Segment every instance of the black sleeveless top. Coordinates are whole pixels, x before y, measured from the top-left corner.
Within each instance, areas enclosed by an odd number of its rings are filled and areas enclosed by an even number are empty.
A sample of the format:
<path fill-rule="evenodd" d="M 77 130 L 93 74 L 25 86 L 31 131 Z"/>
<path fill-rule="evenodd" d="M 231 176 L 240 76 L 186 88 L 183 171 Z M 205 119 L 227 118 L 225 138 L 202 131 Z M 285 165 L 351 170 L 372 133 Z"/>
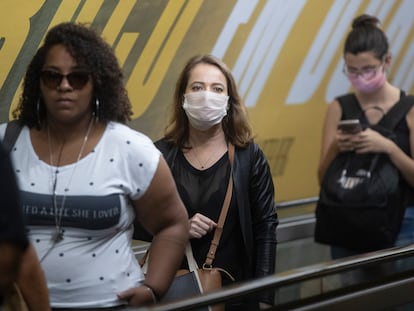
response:
<path fill-rule="evenodd" d="M 198 170 L 191 165 L 184 156 L 179 150 L 172 170 L 179 194 L 188 212 L 190 219 L 195 213 L 200 213 L 208 217 L 217 223 L 222 207 L 228 184 L 230 171 L 230 165 L 228 157 L 228 153 L 226 153 L 212 166 L 205 170 Z M 213 264 L 214 267 L 219 267 L 225 269 L 229 272 L 237 279 L 243 279 L 242 270 L 243 260 L 241 260 L 243 247 L 242 236 L 239 221 L 239 215 L 234 196 L 232 196 L 231 202 L 224 226 L 223 231 Z M 194 256 L 200 268 L 204 263 L 214 234 L 214 230 L 203 237 L 199 239 L 191 239 Z M 186 267 L 185 262 L 182 267 Z"/>
<path fill-rule="evenodd" d="M 405 116 L 397 125 L 394 130 L 395 136 L 395 141 L 398 147 L 405 153 L 409 156 L 412 157 L 410 145 L 410 132 L 407 121 Z M 414 189 L 403 179 L 403 185 L 406 189 L 405 194 L 405 206 L 414 206 L 414 197 L 413 193 Z M 400 99 L 406 95 L 402 89 L 400 92 Z"/>

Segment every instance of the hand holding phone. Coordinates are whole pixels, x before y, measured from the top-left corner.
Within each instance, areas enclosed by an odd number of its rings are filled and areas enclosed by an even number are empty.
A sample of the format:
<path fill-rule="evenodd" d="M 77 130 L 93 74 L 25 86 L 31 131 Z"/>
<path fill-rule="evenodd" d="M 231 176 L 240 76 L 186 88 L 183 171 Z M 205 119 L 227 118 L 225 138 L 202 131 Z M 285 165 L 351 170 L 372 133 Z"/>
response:
<path fill-rule="evenodd" d="M 360 121 L 357 119 L 350 119 L 346 120 L 341 120 L 338 124 L 338 129 L 347 134 L 355 134 L 360 132 L 361 130 L 362 132 L 362 127 Z"/>

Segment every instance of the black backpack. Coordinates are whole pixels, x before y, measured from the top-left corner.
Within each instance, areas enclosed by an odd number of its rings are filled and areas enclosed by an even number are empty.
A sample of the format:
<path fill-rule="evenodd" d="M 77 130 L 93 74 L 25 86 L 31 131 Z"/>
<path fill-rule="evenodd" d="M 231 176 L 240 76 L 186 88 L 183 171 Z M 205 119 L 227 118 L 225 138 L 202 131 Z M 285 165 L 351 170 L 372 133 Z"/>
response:
<path fill-rule="evenodd" d="M 405 209 L 404 203 L 406 184 L 398 171 L 386 154 L 379 153 L 359 154 L 353 152 L 339 153 L 329 166 L 322 181 L 319 197 L 316 208 L 315 242 L 338 246 L 357 251 L 372 251 L 394 246 L 395 241 L 400 229 Z M 395 140 L 395 135 L 393 131 L 398 123 L 404 118 L 414 103 L 414 96 L 403 96 L 377 124 L 370 127 L 388 138 Z M 366 118 L 354 94 L 349 94 L 337 98 L 343 110 L 342 119 L 352 119 L 357 118 L 366 123 Z"/>

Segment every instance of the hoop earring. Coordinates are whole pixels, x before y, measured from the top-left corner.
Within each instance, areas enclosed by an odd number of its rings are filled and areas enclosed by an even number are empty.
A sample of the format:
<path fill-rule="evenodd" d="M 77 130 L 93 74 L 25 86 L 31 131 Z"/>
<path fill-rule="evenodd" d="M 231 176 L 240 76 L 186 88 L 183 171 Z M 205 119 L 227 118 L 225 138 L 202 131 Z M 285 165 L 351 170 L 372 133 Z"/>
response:
<path fill-rule="evenodd" d="M 37 123 L 39 130 L 41 127 L 40 111 L 40 97 L 37 101 L 36 105 L 36 109 Z"/>
<path fill-rule="evenodd" d="M 95 113 L 94 111 L 95 118 L 95 122 L 99 122 L 99 112 L 100 102 L 98 98 L 96 98 L 95 101 Z"/>

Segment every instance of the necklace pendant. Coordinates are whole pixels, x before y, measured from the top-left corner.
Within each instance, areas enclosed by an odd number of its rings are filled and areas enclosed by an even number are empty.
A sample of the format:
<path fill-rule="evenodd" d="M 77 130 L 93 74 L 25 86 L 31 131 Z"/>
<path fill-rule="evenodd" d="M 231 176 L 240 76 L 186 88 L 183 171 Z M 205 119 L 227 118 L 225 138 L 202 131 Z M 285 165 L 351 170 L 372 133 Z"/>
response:
<path fill-rule="evenodd" d="M 64 237 L 63 238 L 63 233 L 59 228 L 59 230 L 57 229 L 53 235 L 52 239 L 54 243 L 58 243 L 62 241 Z"/>

